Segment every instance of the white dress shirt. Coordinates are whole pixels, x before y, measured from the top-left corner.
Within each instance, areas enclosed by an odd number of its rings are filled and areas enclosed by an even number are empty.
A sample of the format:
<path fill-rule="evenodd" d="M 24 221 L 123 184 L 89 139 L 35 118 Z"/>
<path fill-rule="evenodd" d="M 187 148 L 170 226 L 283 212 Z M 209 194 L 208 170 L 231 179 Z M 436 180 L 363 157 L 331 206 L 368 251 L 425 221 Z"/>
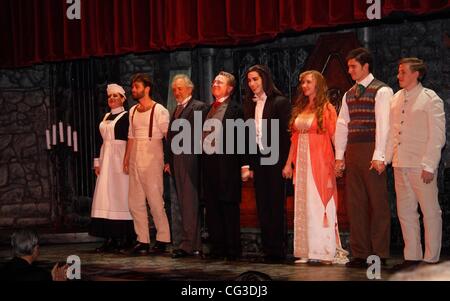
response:
<path fill-rule="evenodd" d="M 253 101 L 256 102 L 255 111 L 255 118 L 254 118 L 256 133 L 256 142 L 261 150 L 264 150 L 262 142 L 262 123 L 264 107 L 267 99 L 267 95 L 263 92 L 264 93 L 260 96 L 262 97 L 256 97 L 258 96 L 254 95 Z M 249 165 L 245 165 L 240 168 L 245 169 L 246 169 L 250 167 Z"/>
<path fill-rule="evenodd" d="M 393 94 L 393 90 L 389 87 L 382 87 L 377 92 L 375 98 L 375 117 L 376 121 L 375 142 L 375 147 L 372 159 L 373 160 L 385 161 L 386 146 L 389 130 L 389 122 L 390 104 Z M 350 117 L 348 107 L 346 101 L 346 92 L 343 97 L 342 104 L 339 114 L 336 126 L 335 140 L 336 154 L 336 160 L 343 160 L 347 144 L 348 138 L 348 124 L 350 121 Z M 374 76 L 370 73 L 367 77 L 356 84 L 362 84 L 365 88 L 374 80 Z"/>
<path fill-rule="evenodd" d="M 263 92 L 263 93 L 259 98 L 255 95 L 253 99 L 256 103 L 255 112 L 255 118 L 256 138 L 256 142 L 259 146 L 261 150 L 264 150 L 262 142 L 263 131 L 262 124 L 264 107 L 267 99 L 267 95 Z"/>

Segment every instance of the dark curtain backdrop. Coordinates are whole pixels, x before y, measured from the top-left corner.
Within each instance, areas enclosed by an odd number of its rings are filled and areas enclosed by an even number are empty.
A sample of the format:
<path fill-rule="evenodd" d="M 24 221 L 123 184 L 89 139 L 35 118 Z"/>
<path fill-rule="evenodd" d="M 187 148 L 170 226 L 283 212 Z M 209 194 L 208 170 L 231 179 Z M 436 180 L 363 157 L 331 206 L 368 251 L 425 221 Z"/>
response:
<path fill-rule="evenodd" d="M 175 0 L 81 0 L 81 20 L 69 20 L 66 16 L 67 7 L 66 0 L 1 0 L 0 15 L 0 67 L 18 67 L 46 61 L 54 61 L 98 56 L 115 55 L 131 52 L 140 52 L 160 50 L 170 50 L 182 47 L 192 47 L 198 45 L 214 45 L 227 46 L 243 43 L 264 41 L 284 32 L 300 32 L 307 29 L 321 28 L 345 24 L 367 22 L 366 12 L 368 5 L 365 0 Z M 437 0 L 383 0 L 382 5 L 382 18 L 394 12 L 403 12 L 421 15 L 441 11 L 450 7 L 449 1 Z"/>

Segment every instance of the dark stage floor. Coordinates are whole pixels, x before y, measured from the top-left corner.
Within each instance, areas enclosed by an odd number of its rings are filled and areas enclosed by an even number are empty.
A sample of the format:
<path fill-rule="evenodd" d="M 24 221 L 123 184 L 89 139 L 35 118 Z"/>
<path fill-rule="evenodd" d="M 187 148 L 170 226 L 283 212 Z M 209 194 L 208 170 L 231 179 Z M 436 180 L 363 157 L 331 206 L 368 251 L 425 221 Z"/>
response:
<path fill-rule="evenodd" d="M 301 281 L 305 280 L 324 281 L 362 281 L 367 280 L 366 269 L 350 269 L 342 265 L 322 266 L 312 266 L 305 264 L 294 264 L 294 262 L 285 264 L 267 264 L 254 262 L 256 258 L 248 258 L 237 261 L 230 262 L 218 260 L 208 260 L 195 257 L 172 259 L 169 252 L 161 255 L 154 255 L 134 257 L 128 257 L 117 254 L 96 254 L 93 250 L 100 244 L 96 243 L 79 243 L 75 244 L 55 244 L 45 245 L 41 247 L 40 265 L 50 269 L 55 262 L 64 260 L 70 255 L 78 255 L 81 260 L 81 280 L 100 281 L 106 281 L 175 280 L 202 280 L 215 281 L 232 280 L 242 273 L 250 270 L 264 273 L 270 276 L 273 280 L 286 281 Z M 401 257 L 397 256 L 388 261 L 388 267 L 382 269 L 381 274 L 382 280 L 387 280 L 392 274 L 388 268 L 401 261 Z M 1 246 L 0 257 L 1 263 L 9 259 L 10 252 L 7 246 Z"/>

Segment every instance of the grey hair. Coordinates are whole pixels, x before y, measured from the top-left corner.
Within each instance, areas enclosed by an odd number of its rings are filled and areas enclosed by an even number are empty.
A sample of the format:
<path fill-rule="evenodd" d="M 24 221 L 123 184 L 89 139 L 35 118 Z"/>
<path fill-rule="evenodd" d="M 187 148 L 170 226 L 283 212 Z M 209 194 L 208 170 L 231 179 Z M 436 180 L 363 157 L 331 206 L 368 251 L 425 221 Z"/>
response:
<path fill-rule="evenodd" d="M 172 86 L 174 82 L 179 79 L 183 79 L 187 87 L 194 89 L 194 85 L 189 76 L 188 76 L 184 74 L 178 74 L 174 76 L 172 80 Z"/>
<path fill-rule="evenodd" d="M 35 248 L 39 244 L 39 239 L 37 233 L 32 230 L 22 229 L 13 233 L 11 237 L 11 244 L 13 255 L 17 257 L 26 256 L 32 255 Z"/>

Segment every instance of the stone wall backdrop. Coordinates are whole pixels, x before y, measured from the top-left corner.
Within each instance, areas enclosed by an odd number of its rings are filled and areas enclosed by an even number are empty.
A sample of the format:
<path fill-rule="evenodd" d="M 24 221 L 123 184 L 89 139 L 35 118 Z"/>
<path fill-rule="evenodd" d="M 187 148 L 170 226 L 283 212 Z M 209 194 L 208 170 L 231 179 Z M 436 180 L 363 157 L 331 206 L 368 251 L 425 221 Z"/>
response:
<path fill-rule="evenodd" d="M 45 133 L 50 106 L 49 67 L 45 65 L 11 71 L 1 70 L 0 75 L 0 104 L 2 108 L 0 116 L 0 227 L 7 228 L 34 225 L 48 225 L 51 221 L 51 212 L 52 206 L 51 199 L 51 175 L 49 158 L 46 150 Z"/>
<path fill-rule="evenodd" d="M 0 70 L 0 183 L 0 228 L 9 229 L 27 225 L 36 225 L 54 227 L 58 220 L 67 228 L 86 230 L 89 220 L 90 207 L 95 178 L 92 174 L 92 158 L 100 142 L 97 125 L 107 110 L 105 89 L 108 83 L 116 82 L 124 86 L 128 94 L 128 106 L 135 104 L 130 95 L 130 77 L 137 72 L 147 72 L 154 78 L 153 98 L 170 108 L 170 75 L 178 71 L 189 72 L 196 86 L 193 96 L 207 102 L 211 102 L 210 85 L 214 75 L 221 70 L 233 72 L 240 81 L 235 98 L 240 99 L 241 84 L 245 79 L 243 75 L 247 67 L 256 63 L 268 63 L 274 74 L 275 80 L 284 93 L 292 98 L 297 84 L 297 78 L 320 35 L 341 32 L 355 32 L 361 43 L 371 49 L 375 57 L 374 74 L 398 91 L 396 78 L 398 58 L 406 56 L 418 56 L 426 61 L 430 70 L 424 85 L 436 91 L 445 100 L 447 120 L 450 119 L 450 20 L 438 18 L 421 21 L 407 21 L 381 25 L 374 25 L 367 28 L 346 28 L 282 37 L 263 44 L 222 48 L 199 48 L 168 52 L 137 54 L 40 65 L 14 70 Z M 55 118 L 73 122 L 83 137 L 80 143 L 80 154 L 68 157 L 60 165 L 46 150 L 44 131 Z M 444 229 L 443 247 L 446 253 L 450 250 L 450 146 L 444 150 L 439 179 L 440 200 L 443 211 Z M 395 209 L 395 196 L 392 171 L 388 170 L 391 176 L 388 184 L 392 211 L 392 246 L 401 251 L 402 240 Z M 258 249 L 258 231 L 251 230 L 243 236 L 244 244 L 254 251 Z M 450 125 L 447 129 L 447 145 L 450 145 Z"/>

